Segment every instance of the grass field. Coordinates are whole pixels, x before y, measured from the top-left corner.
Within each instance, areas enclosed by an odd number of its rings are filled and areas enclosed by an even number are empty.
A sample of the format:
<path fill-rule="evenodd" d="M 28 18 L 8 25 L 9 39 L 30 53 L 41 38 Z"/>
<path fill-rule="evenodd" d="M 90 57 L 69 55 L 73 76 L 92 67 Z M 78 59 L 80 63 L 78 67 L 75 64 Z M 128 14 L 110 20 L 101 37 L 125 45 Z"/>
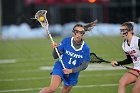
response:
<path fill-rule="evenodd" d="M 0 43 L 0 93 L 38 93 L 38 92 L 41 88 L 49 85 L 51 76 L 48 74 L 51 72 L 51 68 L 48 70 L 43 70 L 40 68 L 44 67 L 48 67 L 53 66 L 53 65 L 56 60 L 55 61 L 52 57 L 51 51 L 52 53 L 52 47 L 51 47 L 49 38 L 47 39 L 40 39 L 10 40 L 1 40 Z M 119 69 L 106 70 L 102 68 L 112 67 L 108 64 L 103 63 L 103 64 L 92 64 L 89 66 L 93 69 L 89 70 L 82 71 L 80 75 L 78 84 L 72 89 L 71 93 L 117 93 L 118 82 L 120 77 L 121 77 L 126 70 L 126 69 Z M 123 52 L 121 48 L 121 38 L 119 37 L 96 37 L 92 38 L 85 38 L 85 40 L 89 45 L 91 49 L 92 53 L 94 51 L 95 53 L 105 59 L 110 60 L 120 60 L 124 58 Z M 131 93 L 131 91 L 132 85 L 131 85 L 127 87 L 127 93 Z M 54 38 L 55 41 L 59 43 L 62 38 Z M 100 66 L 101 65 L 101 66 L 100 70 L 94 69 L 94 67 L 99 66 Z M 57 92 L 58 93 L 59 93 L 60 87 Z"/>

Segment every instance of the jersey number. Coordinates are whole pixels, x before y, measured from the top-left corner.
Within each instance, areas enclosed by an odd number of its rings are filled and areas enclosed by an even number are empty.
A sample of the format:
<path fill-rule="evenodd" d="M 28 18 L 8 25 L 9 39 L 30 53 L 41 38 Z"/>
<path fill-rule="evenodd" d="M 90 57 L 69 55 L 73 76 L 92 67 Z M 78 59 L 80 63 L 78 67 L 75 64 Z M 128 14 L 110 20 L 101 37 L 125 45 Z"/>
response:
<path fill-rule="evenodd" d="M 71 57 L 68 63 L 69 64 L 77 65 L 76 64 L 76 60 L 72 61 L 72 59 Z"/>

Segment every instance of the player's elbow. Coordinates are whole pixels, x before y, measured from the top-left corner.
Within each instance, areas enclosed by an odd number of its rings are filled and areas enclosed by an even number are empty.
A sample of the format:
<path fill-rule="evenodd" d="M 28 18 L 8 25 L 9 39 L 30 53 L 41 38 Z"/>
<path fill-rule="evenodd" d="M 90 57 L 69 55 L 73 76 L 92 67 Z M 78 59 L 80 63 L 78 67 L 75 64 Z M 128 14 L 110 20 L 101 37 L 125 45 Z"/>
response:
<path fill-rule="evenodd" d="M 52 55 L 55 60 L 56 58 L 57 60 L 58 56 L 55 50 L 53 50 Z"/>
<path fill-rule="evenodd" d="M 53 58 L 56 59 L 60 57 L 57 55 L 59 55 L 63 54 L 59 51 L 57 52 L 59 53 L 57 53 L 55 49 L 54 49 L 52 53 Z"/>
<path fill-rule="evenodd" d="M 86 62 L 83 67 L 83 71 L 84 70 L 88 67 L 88 62 Z"/>
<path fill-rule="evenodd" d="M 57 59 L 59 57 L 56 55 L 52 55 L 54 59 Z"/>

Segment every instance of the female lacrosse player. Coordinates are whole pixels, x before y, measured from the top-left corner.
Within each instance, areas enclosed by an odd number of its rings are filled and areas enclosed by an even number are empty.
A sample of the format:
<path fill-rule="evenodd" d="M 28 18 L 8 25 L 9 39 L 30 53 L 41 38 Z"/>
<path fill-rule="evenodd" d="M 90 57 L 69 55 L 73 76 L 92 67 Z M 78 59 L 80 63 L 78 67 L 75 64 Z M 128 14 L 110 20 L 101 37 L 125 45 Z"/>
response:
<path fill-rule="evenodd" d="M 61 59 L 63 62 L 66 69 L 64 69 L 59 59 L 57 62 L 56 62 L 52 71 L 52 76 L 50 86 L 46 88 L 44 88 L 38 93 L 55 93 L 57 89 L 63 80 L 63 86 L 60 93 L 69 93 L 72 88 L 72 87 L 76 85 L 78 81 L 79 72 L 86 69 L 90 60 L 90 49 L 86 43 L 84 42 L 83 37 L 85 33 L 90 27 L 91 25 L 87 26 L 89 25 L 84 26 L 80 24 L 76 24 L 74 27 L 72 32 L 73 36 L 71 37 L 66 38 L 62 40 L 58 47 L 56 43 L 53 43 L 52 45 L 53 47 L 58 49 L 60 54 L 61 54 Z M 55 50 L 53 52 L 53 56 L 55 59 L 59 57 L 58 56 Z"/>
<path fill-rule="evenodd" d="M 123 65 L 133 63 L 134 67 L 132 68 L 139 70 L 140 70 L 140 38 L 134 35 L 133 29 L 134 27 L 132 22 L 126 22 L 121 25 L 120 33 L 124 41 L 123 40 L 122 47 L 127 57 L 125 60 L 121 61 L 112 61 L 111 64 L 113 66 L 119 65 Z M 134 93 L 140 93 L 140 73 L 136 71 L 132 70 L 130 70 L 124 74 L 119 81 L 118 93 L 125 93 L 125 90 L 126 86 L 130 84 L 135 82 L 135 84 L 132 91 Z"/>

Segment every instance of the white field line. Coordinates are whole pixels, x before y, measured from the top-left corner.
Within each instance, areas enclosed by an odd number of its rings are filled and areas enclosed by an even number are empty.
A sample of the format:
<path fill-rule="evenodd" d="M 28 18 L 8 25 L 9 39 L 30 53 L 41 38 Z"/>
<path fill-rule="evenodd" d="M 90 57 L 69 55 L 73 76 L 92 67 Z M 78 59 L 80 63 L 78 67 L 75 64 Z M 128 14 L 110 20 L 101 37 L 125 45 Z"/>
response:
<path fill-rule="evenodd" d="M 4 60 L 0 60 L 0 64 L 11 63 L 16 63 L 16 60 L 14 59 L 2 59 Z"/>
<path fill-rule="evenodd" d="M 113 70 L 124 69 L 126 68 L 118 67 L 113 67 L 109 64 L 90 64 L 86 69 L 85 71 L 89 71 L 98 70 Z M 53 66 L 44 66 L 40 67 L 40 70 L 52 70 L 53 68 Z"/>
<path fill-rule="evenodd" d="M 0 79 L 0 82 L 4 82 L 17 81 L 25 81 L 30 80 L 28 81 L 33 80 L 40 80 L 49 78 L 51 77 L 33 77 L 29 78 L 22 78 L 10 79 Z"/>
<path fill-rule="evenodd" d="M 84 71 L 92 71 L 96 70 L 100 71 L 107 70 L 121 70 L 126 68 L 118 67 L 113 67 L 109 64 L 90 64 L 86 70 Z M 48 70 L 48 71 L 52 70 L 53 66 L 42 66 L 38 69 L 34 70 L 24 70 L 10 71 L 0 71 L 0 74 L 11 73 L 33 73 L 40 72 Z"/>
<path fill-rule="evenodd" d="M 51 61 L 52 63 L 53 60 L 48 60 L 48 59 L 44 57 L 40 58 L 35 57 L 32 59 L 22 58 L 8 59 L 0 59 L 0 64 L 3 63 L 16 63 L 14 62 L 20 61 L 20 64 L 21 62 L 24 63 L 26 60 L 26 62 L 29 61 L 34 61 L 31 63 L 27 62 L 29 63 L 27 64 L 38 63 L 38 61 Z M 21 64 L 21 65 L 25 65 L 23 64 Z M 54 61 L 55 61 L 56 60 L 54 60 Z M 18 65 L 19 65 L 19 64 L 18 63 Z"/>
<path fill-rule="evenodd" d="M 38 61 L 48 61 L 52 62 L 53 60 L 52 58 L 52 60 L 48 59 L 45 57 L 39 57 L 39 59 L 36 55 L 35 57 L 30 59 L 31 58 L 14 58 L 17 59 L 19 61 L 24 63 L 26 61 L 33 61 L 34 63 L 38 63 Z M 54 60 L 54 61 L 55 61 L 56 60 Z"/>
<path fill-rule="evenodd" d="M 109 64 L 90 64 L 86 70 L 86 71 L 99 70 L 112 70 L 123 69 L 125 68 L 119 67 L 113 67 Z"/>
<path fill-rule="evenodd" d="M 49 78 L 51 78 L 51 76 L 47 76 L 49 77 L 34 77 L 26 78 L 22 78 L 8 79 L 0 79 L 0 82 L 6 82 L 19 81 L 26 81 L 30 80 L 28 81 L 33 80 L 41 80 Z M 93 77 L 98 76 L 96 77 L 100 76 L 105 76 L 103 77 L 107 76 L 105 77 L 112 76 L 117 76 L 122 74 L 120 73 L 116 73 L 112 74 L 105 74 L 103 75 L 103 74 L 89 75 L 81 75 L 78 77 L 82 78 Z"/>
<path fill-rule="evenodd" d="M 90 75 L 81 75 L 81 73 L 79 77 L 83 78 L 86 77 L 86 78 L 89 77 L 94 77 L 97 76 L 95 77 L 101 76 L 105 76 L 103 77 L 107 76 L 105 77 L 112 76 L 118 76 L 123 74 L 121 73 L 115 73 L 111 74 L 102 74 Z"/>
<path fill-rule="evenodd" d="M 0 71 L 0 74 L 3 74 L 8 73 L 6 74 L 11 73 L 32 73 L 43 72 L 40 70 L 19 70 L 15 71 Z"/>
<path fill-rule="evenodd" d="M 0 90 L 0 92 L 4 93 L 9 92 L 18 92 L 29 91 L 40 90 L 42 88 L 27 88 L 25 89 L 17 89 L 5 90 Z"/>
<path fill-rule="evenodd" d="M 43 70 L 52 70 L 53 68 L 53 66 L 42 66 L 38 69 Z"/>
<path fill-rule="evenodd" d="M 74 88 L 87 88 L 100 87 L 107 87 L 118 86 L 118 84 L 101 84 L 99 85 L 84 85 L 74 86 Z M 18 92 L 27 91 L 31 91 L 40 90 L 42 88 L 28 88 L 24 89 L 18 89 L 4 90 L 0 90 L 0 92 L 4 93 L 9 92 Z M 59 88 L 61 88 L 60 86 Z"/>
<path fill-rule="evenodd" d="M 73 88 L 84 88 L 97 87 L 107 87 L 114 86 L 118 86 L 118 84 L 102 84 L 98 85 L 86 85 L 76 86 Z"/>

